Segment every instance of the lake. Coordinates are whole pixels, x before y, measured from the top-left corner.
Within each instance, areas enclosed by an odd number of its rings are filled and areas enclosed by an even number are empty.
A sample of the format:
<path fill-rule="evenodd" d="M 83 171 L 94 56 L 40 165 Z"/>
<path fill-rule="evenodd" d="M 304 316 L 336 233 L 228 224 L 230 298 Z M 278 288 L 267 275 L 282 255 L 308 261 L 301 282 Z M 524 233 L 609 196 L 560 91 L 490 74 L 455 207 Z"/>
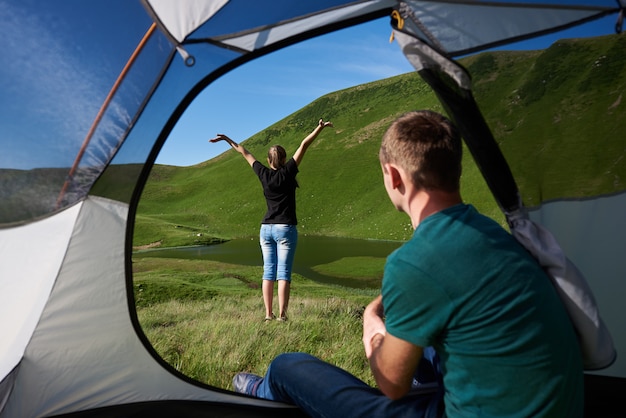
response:
<path fill-rule="evenodd" d="M 357 288 L 380 286 L 380 280 L 363 280 L 358 277 L 348 277 L 319 272 L 326 266 L 332 263 L 351 263 L 350 259 L 361 257 L 370 257 L 379 258 L 381 269 L 387 256 L 400 246 L 402 242 L 331 237 L 309 236 L 300 234 L 296 251 L 293 271 L 307 278 L 321 283 L 334 284 Z M 189 259 L 202 259 L 242 265 L 262 266 L 262 257 L 258 238 L 236 239 L 220 244 L 205 246 L 168 248 L 147 250 L 141 251 L 142 256 L 150 256 Z"/>

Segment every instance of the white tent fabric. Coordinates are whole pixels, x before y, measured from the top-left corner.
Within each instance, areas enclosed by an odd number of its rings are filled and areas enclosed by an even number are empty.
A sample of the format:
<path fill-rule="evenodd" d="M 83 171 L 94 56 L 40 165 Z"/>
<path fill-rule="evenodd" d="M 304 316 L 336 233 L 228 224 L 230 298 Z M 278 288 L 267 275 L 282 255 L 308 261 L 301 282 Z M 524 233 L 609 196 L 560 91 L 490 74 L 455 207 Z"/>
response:
<path fill-rule="evenodd" d="M 179 3 L 168 0 L 149 0 L 147 2 L 152 8 L 162 23 L 163 28 L 179 43 L 183 42 L 187 35 L 194 31 L 222 8 L 229 0 L 217 0 L 209 2 L 204 0 L 185 0 L 185 7 L 180 7 Z"/>
<path fill-rule="evenodd" d="M 0 382 L 20 361 L 51 292 L 67 249 L 76 218 L 80 210 L 81 204 L 77 204 L 52 217 L 33 223 L 10 229 L 0 229 L 0 252 L 3 260 L 0 266 L 0 318 L 10 318 L 13 320 L 0 322 L 0 371 Z"/>

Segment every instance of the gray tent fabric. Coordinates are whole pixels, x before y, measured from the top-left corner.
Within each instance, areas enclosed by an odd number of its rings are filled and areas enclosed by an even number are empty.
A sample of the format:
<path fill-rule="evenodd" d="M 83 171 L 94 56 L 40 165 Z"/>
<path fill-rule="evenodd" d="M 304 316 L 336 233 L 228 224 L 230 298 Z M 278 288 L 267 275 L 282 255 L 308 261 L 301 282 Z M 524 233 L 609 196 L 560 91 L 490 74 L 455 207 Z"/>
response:
<path fill-rule="evenodd" d="M 525 210 L 521 209 L 513 213 L 506 214 L 513 235 L 538 261 L 548 274 L 559 294 L 568 312 L 578 334 L 584 360 L 585 370 L 596 370 L 605 368 L 613 364 L 617 356 L 612 337 L 601 316 L 593 293 L 585 277 L 564 253 L 553 234 L 545 228 L 529 219 Z"/>
<path fill-rule="evenodd" d="M 399 2 L 398 10 L 417 24 L 414 33 L 432 47 L 452 57 L 459 56 L 505 43 L 511 42 L 587 21 L 608 13 L 613 13 L 615 4 L 599 2 L 539 1 L 524 2 L 505 0 L 496 2 L 490 1 L 434 1 L 407 0 Z M 624 3 L 620 0 L 622 8 Z"/>
<path fill-rule="evenodd" d="M 403 16 L 408 26 L 395 35 L 405 55 L 424 77 L 450 77 L 461 98 L 440 97 L 444 103 L 459 99 L 452 108 L 469 103 L 468 112 L 481 116 L 471 96 L 472 78 L 453 58 L 553 32 L 609 16 L 620 29 L 626 0 L 431 0 L 425 1 L 367 0 L 267 1 L 231 0 L 108 0 L 72 1 L 0 0 L 0 36 L 8 52 L 0 56 L 0 130 L 0 333 L 0 418 L 52 416 L 160 416 L 178 411 L 187 416 L 302 416 L 295 407 L 250 398 L 205 385 L 184 376 L 160 359 L 142 333 L 134 311 L 132 281 L 132 228 L 140 194 L 163 143 L 194 98 L 217 78 L 251 60 L 306 39 L 376 19 Z M 505 182 L 507 165 L 472 152 L 504 212 L 510 215 L 513 233 L 533 251 L 554 271 L 556 285 L 565 289 L 574 284 L 572 315 L 581 317 L 589 368 L 603 368 L 599 374 L 623 383 L 626 376 L 624 321 L 619 289 L 625 289 L 626 219 L 623 215 L 626 190 L 618 188 L 613 195 L 540 203 L 531 208 L 519 207 L 515 181 Z M 465 135 L 476 143 L 489 128 L 482 122 L 464 123 Z M 483 144 L 497 157 L 499 149 L 486 139 Z M 589 249 L 588 238 L 601 245 Z M 33 251 L 33 237 L 37 237 L 37 248 Z"/>
<path fill-rule="evenodd" d="M 4 410 L 4 408 L 10 396 L 16 378 L 18 367 L 7 374 L 0 383 L 0 411 Z"/>

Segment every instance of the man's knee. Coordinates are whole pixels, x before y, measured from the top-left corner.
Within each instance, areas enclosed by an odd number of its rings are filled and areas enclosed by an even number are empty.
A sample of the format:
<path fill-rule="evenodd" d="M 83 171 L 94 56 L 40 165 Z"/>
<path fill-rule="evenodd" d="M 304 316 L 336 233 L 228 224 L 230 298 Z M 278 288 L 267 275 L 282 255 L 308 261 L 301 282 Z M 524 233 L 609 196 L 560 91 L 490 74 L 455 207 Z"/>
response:
<path fill-rule="evenodd" d="M 275 368 L 281 367 L 282 368 L 288 368 L 301 363 L 310 361 L 317 360 L 315 357 L 307 353 L 297 352 L 292 352 L 288 353 L 283 353 L 276 356 L 272 363 L 273 363 L 272 367 Z"/>
<path fill-rule="evenodd" d="M 275 357 L 271 365 L 272 373 L 276 375 L 291 376 L 305 370 L 308 365 L 321 362 L 322 361 L 307 353 L 297 352 L 291 352 L 289 353 L 282 353 Z"/>

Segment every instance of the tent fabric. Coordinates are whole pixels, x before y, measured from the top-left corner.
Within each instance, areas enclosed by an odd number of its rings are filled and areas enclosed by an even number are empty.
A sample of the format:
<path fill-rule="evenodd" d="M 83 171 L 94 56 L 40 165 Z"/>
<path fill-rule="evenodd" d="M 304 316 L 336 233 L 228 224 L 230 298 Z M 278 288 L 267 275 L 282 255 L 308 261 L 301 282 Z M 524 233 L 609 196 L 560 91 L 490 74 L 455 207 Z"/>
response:
<path fill-rule="evenodd" d="M 459 56 L 490 47 L 565 27 L 614 12 L 615 4 L 598 2 L 592 3 L 554 1 L 548 2 L 488 1 L 433 1 L 407 0 L 400 3 L 399 10 L 411 16 L 419 25 L 420 29 L 417 33 L 420 38 L 429 42 L 431 46 L 451 56 Z"/>
<path fill-rule="evenodd" d="M 528 219 L 543 229 L 545 225 L 549 226 L 549 233 L 563 250 L 563 255 L 555 253 L 556 261 L 569 264 L 563 256 L 570 260 L 584 276 L 593 293 L 602 322 L 610 330 L 617 356 L 612 366 L 596 373 L 625 377 L 626 371 L 623 349 L 626 345 L 626 333 L 624 333 L 623 314 L 620 309 L 623 304 L 623 282 L 626 277 L 626 264 L 623 259 L 626 252 L 626 241 L 623 236 L 626 229 L 626 219 L 623 215 L 626 204 L 626 193 L 619 193 L 608 196 L 601 196 L 597 198 L 571 201 L 556 201 L 546 202 L 540 207 L 526 209 Z M 599 327 L 596 335 L 603 363 L 610 360 L 611 355 L 609 342 L 604 345 L 601 340 L 606 337 L 602 332 L 603 324 L 598 323 Z M 595 318 L 592 310 L 588 317 Z"/>
<path fill-rule="evenodd" d="M 189 104 L 210 82 L 247 61 L 302 40 L 378 18 L 389 18 L 393 10 L 405 11 L 406 31 L 396 35 L 410 61 L 431 82 L 455 80 L 464 101 L 471 98 L 471 76 L 449 58 L 532 37 L 610 15 L 623 16 L 626 0 L 534 0 L 498 1 L 440 0 L 399 2 L 390 0 L 225 1 L 107 0 L 45 2 L 2 0 L 0 4 L 0 36 L 9 52 L 0 58 L 0 127 L 0 199 L 0 333 L 0 418 L 73 414 L 110 416 L 171 410 L 178 405 L 191 416 L 298 416 L 296 408 L 250 398 L 203 385 L 182 375 L 159 359 L 140 329 L 132 305 L 131 239 L 134 216 L 144 183 L 162 145 Z M 538 203 L 528 210 L 529 220 L 550 230 L 567 256 L 584 274 L 615 340 L 618 359 L 601 373 L 622 381 L 626 376 L 621 293 L 626 275 L 626 219 L 623 215 L 626 190 L 611 195 Z M 477 159 L 504 211 L 516 211 L 518 192 L 503 163 Z M 153 24 L 157 25 L 119 85 L 82 154 L 81 149 L 97 115 L 140 40 Z M 500 155 L 491 138 L 479 139 L 489 128 L 483 123 L 468 124 L 464 136 L 494 155 Z M 79 161 L 66 193 L 62 193 L 71 165 Z M 459 91 L 449 91 L 439 98 L 448 105 Z M 410 45 L 400 38 L 413 34 L 422 42 Z M 471 114 L 481 116 L 474 103 Z"/>
<path fill-rule="evenodd" d="M 3 376 L 5 377 L 0 381 L 0 412 L 3 411 L 6 404 L 12 392 L 13 385 L 14 385 L 18 370 L 19 366 L 17 366 L 11 371 L 7 374 Z"/>
<path fill-rule="evenodd" d="M 0 322 L 0 374 L 2 378 L 18 365 L 47 301 L 57 276 L 70 239 L 75 220 L 82 204 L 77 204 L 56 216 L 12 229 L 0 229 L 0 252 L 3 260 L 0 267 L 0 318 L 12 318 Z"/>
<path fill-rule="evenodd" d="M 349 2 L 337 0 L 304 1 L 295 6 L 288 0 L 273 1 L 270 7 L 262 2 L 253 2 L 238 0 L 230 0 L 227 7 L 223 7 L 210 16 L 205 16 L 212 21 L 206 29 L 193 27 L 182 30 L 177 22 L 170 26 L 166 25 L 173 13 L 167 1 L 141 0 L 161 20 L 169 32 L 177 33 L 176 39 L 180 44 L 192 42 L 202 39 L 223 40 L 228 39 L 227 44 L 243 51 L 252 51 L 282 40 L 287 36 L 293 36 L 308 30 L 380 10 L 388 10 L 397 2 L 389 0 L 362 0 Z M 188 8 L 179 8 L 178 13 L 188 13 L 187 20 L 194 20 L 194 11 Z"/>
<path fill-rule="evenodd" d="M 420 37 L 430 42 L 452 56 L 463 55 L 467 53 L 561 29 L 606 15 L 615 13 L 616 7 L 625 5 L 624 0 L 578 1 L 557 0 L 549 1 L 528 1 L 524 2 L 513 0 L 494 1 L 458 0 L 407 0 L 398 2 L 400 10 L 409 10 L 421 25 Z M 161 21 L 170 33 L 175 33 L 176 40 L 180 43 L 196 41 L 200 39 L 218 39 L 231 46 L 250 52 L 298 33 L 344 19 L 352 15 L 352 11 L 362 14 L 394 7 L 397 2 L 386 0 L 365 0 L 349 2 L 327 0 L 318 2 L 312 8 L 309 2 L 304 2 L 299 8 L 291 7 L 286 0 L 273 3 L 273 11 L 278 16 L 270 23 L 261 21 L 248 23 L 248 19 L 263 19 L 266 15 L 253 10 L 248 14 L 229 14 L 225 9 L 240 10 L 251 10 L 249 2 L 238 0 L 230 0 L 227 8 L 220 2 L 216 4 L 213 15 L 196 13 L 197 6 L 195 2 L 183 12 L 188 13 L 183 20 L 181 9 L 173 10 L 170 2 L 158 0 L 142 0 Z M 217 28 L 221 26 L 219 13 L 225 14 L 224 18 L 247 22 L 245 29 L 239 27 L 235 24 L 223 27 L 232 29 L 219 34 L 213 33 L 205 35 L 194 23 L 183 29 L 181 21 L 192 22 L 204 19 L 215 19 Z M 271 33 L 282 27 L 282 36 Z"/>
<path fill-rule="evenodd" d="M 323 26 L 327 26 L 353 18 L 371 13 L 375 13 L 381 10 L 386 10 L 394 5 L 395 1 L 383 0 L 361 2 L 335 9 L 329 12 L 306 16 L 293 21 L 283 23 L 278 26 L 271 27 L 258 32 L 237 34 L 229 34 L 216 38 L 222 45 L 239 50 L 250 52 L 281 41 L 298 33 L 303 33 Z"/>
<path fill-rule="evenodd" d="M 398 42 L 401 47 L 403 53 L 417 71 L 430 70 L 440 70 L 446 74 L 461 88 L 468 91 L 471 91 L 471 78 L 464 69 L 453 61 L 442 58 L 441 54 L 423 42 L 415 42 L 412 36 L 401 31 L 395 30 L 394 37 Z"/>
<path fill-rule="evenodd" d="M 594 370 L 603 369 L 609 366 L 615 361 L 617 353 L 614 346 L 612 337 L 601 316 L 593 293 L 585 277 L 564 253 L 553 234 L 549 230 L 530 220 L 523 209 L 516 212 L 506 214 L 513 235 L 539 262 L 548 274 L 565 306 L 578 334 L 586 370 Z"/>
<path fill-rule="evenodd" d="M 174 2 L 166 0 L 153 0 L 145 2 L 146 7 L 151 10 L 161 24 L 161 28 L 171 35 L 175 42 L 181 43 L 185 37 L 196 29 L 218 12 L 229 0 L 224 0 L 209 2 L 202 0 L 188 0 L 186 6 L 182 8 Z"/>

